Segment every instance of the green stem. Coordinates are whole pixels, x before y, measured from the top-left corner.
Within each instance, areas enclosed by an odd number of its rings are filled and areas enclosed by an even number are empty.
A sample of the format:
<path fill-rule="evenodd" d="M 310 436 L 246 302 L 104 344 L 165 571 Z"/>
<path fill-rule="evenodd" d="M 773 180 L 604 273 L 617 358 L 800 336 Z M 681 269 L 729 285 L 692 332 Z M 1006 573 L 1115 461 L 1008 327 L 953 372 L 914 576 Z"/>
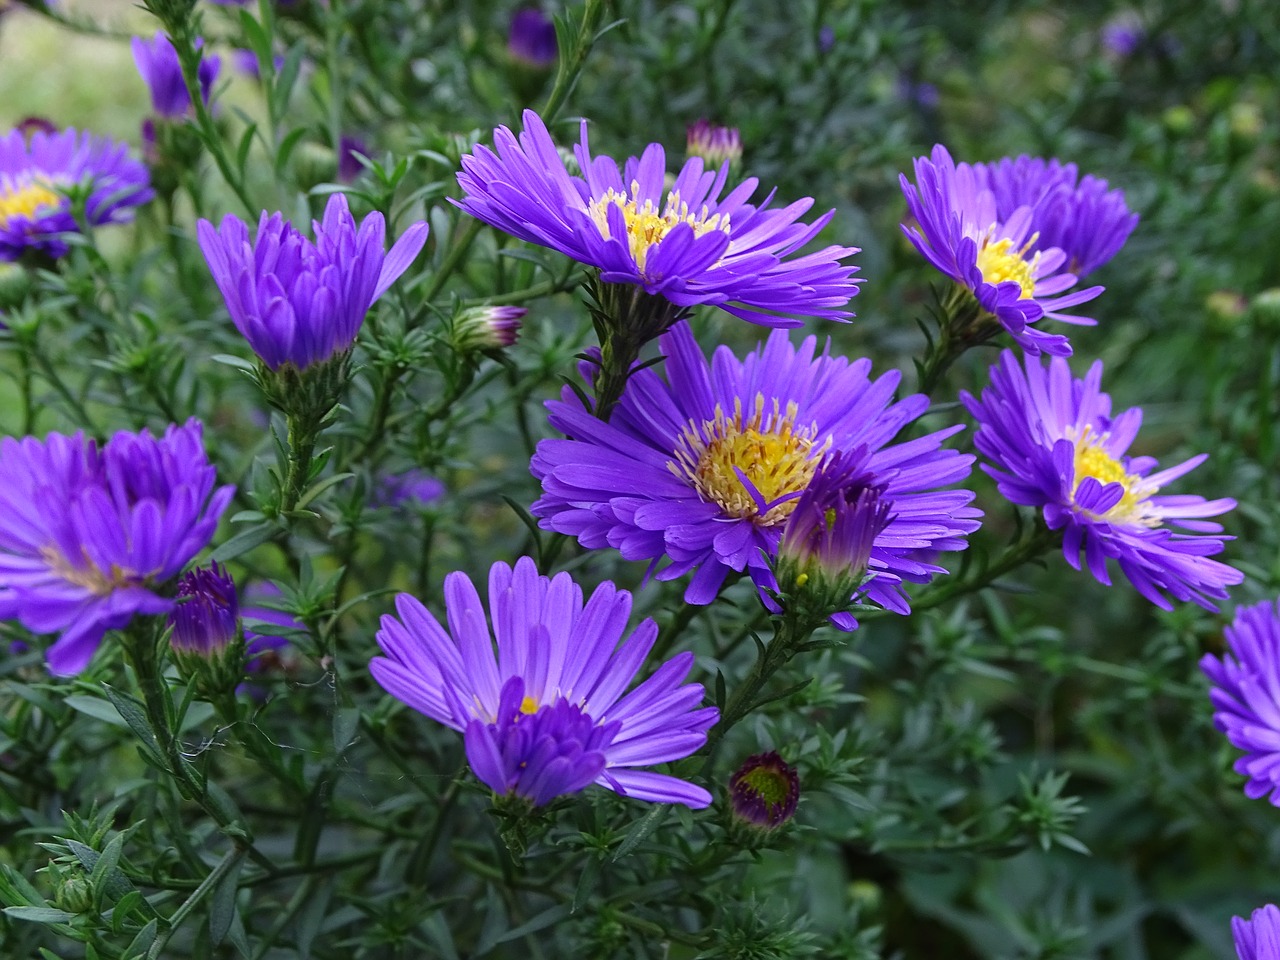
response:
<path fill-rule="evenodd" d="M 246 848 L 236 844 L 170 917 L 164 931 L 158 935 L 147 954 L 148 960 L 159 960 L 166 945 L 173 935 L 191 913 L 210 892 L 214 890 L 226 875 L 236 868 L 247 852 Z"/>
<path fill-rule="evenodd" d="M 911 604 L 913 613 L 939 606 L 958 597 L 985 588 L 1001 577 L 1035 558 L 1059 541 L 1055 533 L 1036 523 L 1018 542 L 1009 546 L 992 562 L 982 567 L 973 574 L 954 578 L 913 598 Z"/>
<path fill-rule="evenodd" d="M 288 450 L 287 471 L 283 491 L 280 510 L 282 515 L 287 515 L 293 511 L 302 495 L 308 479 L 319 431 L 311 417 L 290 413 L 286 417 L 288 428 L 287 442 Z"/>
<path fill-rule="evenodd" d="M 464 260 L 472 243 L 478 235 L 483 225 L 479 220 L 468 217 L 466 223 L 457 230 L 443 260 L 429 282 L 421 298 L 422 304 L 428 304 L 440 293 L 448 279 Z"/>
<path fill-rule="evenodd" d="M 596 39 L 598 24 L 604 9 L 604 0 L 587 0 L 572 51 L 562 57 L 558 65 L 556 80 L 553 88 L 539 114 L 549 129 L 553 125 L 556 116 L 575 87 Z"/>

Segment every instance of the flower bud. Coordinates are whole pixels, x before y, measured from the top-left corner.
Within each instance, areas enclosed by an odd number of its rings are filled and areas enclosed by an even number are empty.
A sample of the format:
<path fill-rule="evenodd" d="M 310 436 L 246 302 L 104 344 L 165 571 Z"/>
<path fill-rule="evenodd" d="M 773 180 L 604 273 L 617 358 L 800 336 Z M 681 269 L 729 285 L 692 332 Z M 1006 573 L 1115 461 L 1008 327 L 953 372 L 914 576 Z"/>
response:
<path fill-rule="evenodd" d="M 521 320 L 527 312 L 526 308 L 511 306 L 482 306 L 463 310 L 453 318 L 450 342 L 459 353 L 467 353 L 508 348 L 516 342 L 521 325 Z"/>
<path fill-rule="evenodd" d="M 772 831 L 783 825 L 795 815 L 800 791 L 799 779 L 795 769 L 783 761 L 777 753 L 771 751 L 749 757 L 730 779 L 730 800 L 733 814 L 739 822 L 764 831 Z"/>
<path fill-rule="evenodd" d="M 1249 320 L 1258 331 L 1274 336 L 1280 336 L 1280 288 L 1270 288 L 1260 293 L 1254 297 L 1248 308 Z"/>
<path fill-rule="evenodd" d="M 868 475 L 861 472 L 866 458 L 865 450 L 856 450 L 849 456 L 832 455 L 821 465 L 788 518 L 778 548 L 775 573 L 784 609 L 807 620 L 831 619 L 840 629 L 853 630 L 857 623 L 848 612 L 865 580 L 874 540 L 889 522 L 891 503 L 882 499 L 881 490 L 868 484 Z"/>
<path fill-rule="evenodd" d="M 237 595 L 234 582 L 217 563 L 207 568 L 195 568 L 180 578 L 177 589 L 177 605 L 170 615 L 172 629 L 170 641 L 180 672 L 207 696 L 232 690 L 242 677 L 244 669 L 244 645 L 240 635 Z"/>
<path fill-rule="evenodd" d="M 738 164 L 742 156 L 742 145 L 738 129 L 713 125 L 705 119 L 701 119 L 687 127 L 687 143 L 686 154 L 690 157 L 701 157 L 709 168 L 718 169 L 727 162 L 733 167 Z"/>
<path fill-rule="evenodd" d="M 554 22 L 537 8 L 526 7 L 519 10 L 512 17 L 508 40 L 508 52 L 513 62 L 528 68 L 545 71 L 553 67 L 558 55 L 558 48 Z"/>
<path fill-rule="evenodd" d="M 24 301 L 32 286 L 31 277 L 26 268 L 14 263 L 0 263 L 0 313 L 20 306 Z"/>

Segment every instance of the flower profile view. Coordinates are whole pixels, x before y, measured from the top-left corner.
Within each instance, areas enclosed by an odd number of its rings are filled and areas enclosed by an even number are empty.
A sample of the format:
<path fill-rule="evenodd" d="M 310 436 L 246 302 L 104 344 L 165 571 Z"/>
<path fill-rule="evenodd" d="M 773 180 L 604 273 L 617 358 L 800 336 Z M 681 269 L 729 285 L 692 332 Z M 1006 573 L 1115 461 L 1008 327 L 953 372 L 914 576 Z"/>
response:
<path fill-rule="evenodd" d="M 1245 754 L 1235 762 L 1235 771 L 1248 778 L 1243 791 L 1252 799 L 1268 796 L 1273 805 L 1280 806 L 1280 684 L 1277 677 L 1277 666 L 1280 662 L 1280 602 L 1264 602 L 1237 610 L 1232 624 L 1223 631 L 1229 649 L 1222 657 L 1206 654 L 1199 664 L 1211 683 L 1210 698 L 1215 709 L 1214 722 L 1230 743 Z"/>
<path fill-rule="evenodd" d="M 1036 358 L 1026 357 L 1025 369 L 1011 351 L 1004 351 L 979 399 L 963 392 L 960 399 L 979 423 L 974 446 L 991 462 L 982 468 L 995 479 L 1001 493 L 1013 503 L 1041 508 L 1048 527 L 1064 533 L 1063 553 L 1070 564 L 1080 570 L 1081 554 L 1093 577 L 1109 586 L 1108 564 L 1113 560 L 1141 595 L 1163 609 L 1172 609 L 1167 595 L 1216 611 L 1215 601 L 1226 598 L 1226 587 L 1243 582 L 1242 573 L 1211 558 L 1225 547 L 1220 524 L 1206 519 L 1226 513 L 1237 505 L 1229 498 L 1210 500 L 1194 495 L 1161 493 L 1165 487 L 1206 460 L 1203 454 L 1161 471 L 1153 457 L 1127 455 L 1142 422 L 1142 410 L 1135 407 L 1112 416 L 1110 396 L 1101 390 L 1102 363 L 1096 361 L 1083 379 L 1074 378 L 1066 360 L 1054 357 L 1047 368 Z"/>
<path fill-rule="evenodd" d="M 957 425 L 894 445 L 893 437 L 927 410 L 929 400 L 920 394 L 893 401 L 901 376 L 896 370 L 870 379 L 871 362 L 818 353 L 815 336 L 793 346 L 785 331 L 774 331 L 764 345 L 742 359 L 720 346 L 709 364 L 685 323 L 672 328 L 660 341 L 667 374 L 665 383 L 651 368 L 636 372 L 608 424 L 597 421 L 570 390 L 548 405 L 551 424 L 567 438 L 541 440 L 530 467 L 544 488 L 531 510 L 545 528 L 576 537 L 587 548 L 615 547 L 628 560 L 669 563 L 655 574 L 665 581 L 693 573 L 684 596 L 689 603 L 709 604 L 731 572 L 748 573 L 762 590 L 777 589 L 771 567 L 788 520 L 828 456 L 840 453 L 849 485 L 874 487 L 890 518 L 875 534 L 868 564 L 867 599 L 900 613 L 909 610 L 900 582 L 925 582 L 944 569 L 931 561 L 931 552 L 964 549 L 965 535 L 979 527 L 972 491 L 938 489 L 967 478 L 974 458 L 942 447 L 942 441 L 962 428 Z"/>
<path fill-rule="evenodd" d="M 693 663 L 693 653 L 677 654 L 627 693 L 657 636 L 657 624 L 646 619 L 623 639 L 632 605 L 632 595 L 604 581 L 584 603 L 582 590 L 565 572 L 549 578 L 538 575 L 534 562 L 526 556 L 513 567 L 499 561 L 491 567 L 488 589 L 489 626 L 478 592 L 464 572 L 449 574 L 444 585 L 448 630 L 414 597 L 401 593 L 396 600 L 397 617 L 384 616 L 377 638 L 384 655 L 371 661 L 372 675 L 390 694 L 433 719 L 464 734 L 467 757 L 476 776 L 499 795 L 515 794 L 537 807 L 595 783 L 632 798 L 701 808 L 711 803 L 710 794 L 701 787 L 668 775 L 634 768 L 680 759 L 698 750 L 718 715 L 715 707 L 699 707 L 705 695 L 701 684 L 683 683 Z"/>
<path fill-rule="evenodd" d="M 914 223 L 901 227 L 912 244 L 931 265 L 970 293 L 981 312 L 994 318 L 1030 354 L 1070 355 L 1072 349 L 1066 336 L 1043 331 L 1034 325 L 1044 318 L 1075 324 L 1094 324 L 1091 318 L 1063 312 L 1096 298 L 1102 287 L 1077 288 L 1078 276 L 1067 269 L 1068 254 L 1058 247 L 1039 249 L 1035 206 L 1024 203 L 1005 213 L 997 209 L 996 194 L 987 182 L 986 170 L 967 164 L 956 164 L 943 146 L 937 145 L 930 156 L 914 160 L 915 184 L 902 174 L 899 179 Z"/>
<path fill-rule="evenodd" d="M 60 635 L 45 654 L 51 673 L 73 675 L 85 668 L 107 630 L 123 628 L 135 615 L 167 613 L 175 603 L 155 589 L 177 575 L 208 544 L 233 492 L 232 486 L 215 487 L 215 471 L 203 451 L 201 424 L 193 419 L 183 426 L 171 425 L 160 438 L 147 433 L 118 432 L 101 448 L 82 434 L 0 439 L 0 618 L 18 620 L 30 631 Z"/>
<path fill-rule="evenodd" d="M 1138 214 L 1129 210 L 1122 191 L 1110 188 L 1106 180 L 1090 175 L 1080 176 L 1076 164 L 1022 155 L 988 164 L 976 163 L 972 165 L 976 174 L 994 194 L 997 218 L 1008 219 L 1022 206 L 1033 207 L 1034 250 L 1061 249 L 1067 256 L 1066 270 L 1080 279 L 1109 261 L 1122 247 L 1139 222 Z"/>
<path fill-rule="evenodd" d="M 384 250 L 385 224 L 382 213 L 372 212 L 357 225 L 344 195 L 336 193 L 329 198 L 322 221 L 313 223 L 314 241 L 308 239 L 279 213 L 262 214 L 255 237 L 251 241 L 246 223 L 229 214 L 217 229 L 206 219 L 198 223 L 199 244 L 236 327 L 264 364 L 273 371 L 289 363 L 300 370 L 327 360 L 350 349 L 371 306 L 412 263 L 427 239 L 428 227 L 423 221 L 411 225 L 388 252 Z"/>
<path fill-rule="evenodd" d="M 702 304 L 715 305 L 740 318 L 768 326 L 799 326 L 801 317 L 843 320 L 852 315 L 843 308 L 858 291 L 854 265 L 841 262 L 857 248 L 830 246 L 804 256 L 794 255 L 829 223 L 833 210 L 807 225 L 798 219 L 814 204 L 809 197 L 772 210 L 768 198 L 758 207 L 748 203 L 759 182 L 750 178 L 726 193 L 727 166 L 710 172 L 699 157 L 688 159 L 668 189 L 666 159 L 662 145 L 651 143 L 639 158 L 630 157 L 622 168 L 608 156 L 591 156 L 585 121 L 575 152 L 583 177 L 570 175 L 541 119 L 532 111 L 524 112 L 525 131 L 518 137 L 504 126 L 495 131 L 495 150 L 478 145 L 457 176 L 466 196 L 458 203 L 465 212 L 526 242 L 547 246 L 598 269 L 603 284 L 632 284 L 681 308 Z"/>
<path fill-rule="evenodd" d="M 147 85 L 155 114 L 163 118 L 179 118 L 191 112 L 192 100 L 186 85 L 178 55 L 169 37 L 162 32 L 157 32 L 151 41 L 136 36 L 132 38 L 131 47 L 137 69 Z M 217 55 L 201 56 L 198 79 L 202 100 L 207 104 L 220 70 L 221 59 Z"/>
<path fill-rule="evenodd" d="M 133 209 L 154 197 L 146 167 L 128 154 L 127 146 L 69 128 L 52 134 L 40 128 L 29 134 L 23 130 L 15 129 L 0 137 L 0 261 L 14 261 L 29 249 L 57 258 L 69 250 L 63 235 L 80 231 L 70 197 L 72 191 L 85 190 L 84 216 L 90 226 L 127 221 L 133 217 Z"/>

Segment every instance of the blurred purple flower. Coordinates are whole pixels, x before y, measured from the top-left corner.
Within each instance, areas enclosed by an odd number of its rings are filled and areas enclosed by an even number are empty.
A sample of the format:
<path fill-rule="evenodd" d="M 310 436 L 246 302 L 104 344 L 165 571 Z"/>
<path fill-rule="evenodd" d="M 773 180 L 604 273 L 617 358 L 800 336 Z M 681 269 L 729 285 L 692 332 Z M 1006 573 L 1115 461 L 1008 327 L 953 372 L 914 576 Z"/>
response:
<path fill-rule="evenodd" d="M 386 475 L 370 501 L 376 506 L 388 506 L 397 507 L 407 505 L 426 506 L 443 496 L 446 491 L 445 484 L 437 478 L 420 469 L 410 469 L 398 474 Z"/>
<path fill-rule="evenodd" d="M 538 69 L 547 69 L 554 65 L 558 55 L 558 48 L 554 22 L 537 8 L 526 7 L 518 10 L 512 17 L 508 41 L 508 48 L 511 58 L 519 63 Z"/>
<path fill-rule="evenodd" d="M 159 117 L 170 119 L 184 117 L 191 111 L 192 103 L 183 75 L 177 52 L 168 36 L 158 31 L 151 42 L 136 36 L 131 41 L 133 55 L 138 71 L 148 86 L 154 111 Z M 202 56 L 198 71 L 198 78 L 203 102 L 208 103 L 211 91 L 220 70 L 220 56 Z"/>

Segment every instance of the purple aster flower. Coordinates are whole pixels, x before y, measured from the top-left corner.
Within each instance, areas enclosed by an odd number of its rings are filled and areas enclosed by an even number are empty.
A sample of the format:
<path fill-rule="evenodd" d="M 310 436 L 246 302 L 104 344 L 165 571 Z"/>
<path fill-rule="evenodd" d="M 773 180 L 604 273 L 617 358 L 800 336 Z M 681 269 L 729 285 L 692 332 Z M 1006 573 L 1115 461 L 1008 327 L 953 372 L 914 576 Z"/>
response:
<path fill-rule="evenodd" d="M 916 186 L 901 174 L 900 183 L 918 227 L 903 225 L 903 232 L 931 265 L 972 293 L 981 309 L 995 318 L 1029 354 L 1070 355 L 1071 349 L 1066 336 L 1045 333 L 1031 325 L 1046 317 L 1074 324 L 1094 324 L 1092 319 L 1061 312 L 1095 298 L 1103 288 L 1075 289 L 1078 277 L 1064 270 L 1069 255 L 1059 248 L 1035 249 L 1038 238 L 1034 206 L 1021 206 L 1002 217 L 997 208 L 995 192 L 986 184 L 985 169 L 954 162 L 944 146 L 935 145 L 931 158 L 915 159 Z"/>
<path fill-rule="evenodd" d="M 370 662 L 373 676 L 389 693 L 431 718 L 464 734 L 467 756 L 476 775 L 499 795 L 515 794 L 538 806 L 595 782 L 622 795 L 646 801 L 680 803 L 697 809 L 709 805 L 711 798 L 705 789 L 661 773 L 632 769 L 684 758 L 702 746 L 719 713 L 714 707 L 699 708 L 705 692 L 700 684 L 683 682 L 695 659 L 690 651 L 676 655 L 624 696 L 657 636 L 656 624 L 647 618 L 623 640 L 632 604 L 632 595 L 605 581 L 584 603 L 582 590 L 565 572 L 549 578 L 538 575 L 534 562 L 525 556 L 512 567 L 499 561 L 490 570 L 488 597 L 498 653 L 477 591 L 465 573 L 450 573 L 444 584 L 448 631 L 412 595 L 400 594 L 395 601 L 399 618 L 383 616 L 377 638 L 385 655 Z"/>
<path fill-rule="evenodd" d="M 191 112 L 192 102 L 186 86 L 178 54 L 169 37 L 162 32 L 156 32 L 154 40 L 148 41 L 140 37 L 133 37 L 131 43 L 134 60 L 138 70 L 150 90 L 153 109 L 159 117 L 172 119 L 184 117 Z M 220 56 L 202 56 L 198 71 L 198 79 L 203 103 L 208 104 L 212 87 L 220 71 Z M 197 45 L 203 45 L 199 39 Z"/>
<path fill-rule="evenodd" d="M 701 157 L 709 168 L 718 168 L 726 163 L 733 164 L 740 160 L 743 152 L 739 129 L 714 125 L 703 117 L 687 128 L 686 156 L 691 157 Z"/>
<path fill-rule="evenodd" d="M 446 486 L 442 481 L 425 471 L 418 469 L 410 469 L 398 474 L 387 475 L 383 479 L 379 490 L 375 491 L 372 501 L 375 506 L 402 506 L 408 504 L 426 506 L 443 496 L 446 491 Z"/>
<path fill-rule="evenodd" d="M 1199 664 L 1213 685 L 1209 696 L 1215 708 L 1214 722 L 1233 746 L 1245 752 L 1236 762 L 1235 771 L 1248 778 L 1244 793 L 1253 800 L 1270 794 L 1270 803 L 1280 807 L 1280 673 L 1280 605 L 1279 601 L 1261 603 L 1238 610 L 1232 624 L 1224 632 L 1230 652 L 1220 658 L 1207 653 Z"/>
<path fill-rule="evenodd" d="M 526 7 L 518 10 L 511 19 L 508 42 L 508 51 L 513 60 L 526 66 L 542 70 L 548 69 L 554 65 L 558 54 L 558 47 L 554 22 L 537 8 Z"/>
<path fill-rule="evenodd" d="M 996 216 L 1003 219 L 1013 216 L 1020 206 L 1033 207 L 1033 223 L 1037 238 L 1030 249 L 1037 251 L 1060 249 L 1068 256 L 1067 270 L 1081 279 L 1107 262 L 1119 251 L 1137 225 L 1139 214 L 1129 211 L 1121 189 L 1108 189 L 1107 181 L 1090 175 L 1080 178 L 1075 164 L 1063 164 L 1055 159 L 1032 158 L 1024 155 L 1014 159 L 1005 158 L 993 164 L 974 164 L 973 169 L 995 196 Z"/>
<path fill-rule="evenodd" d="M 750 756 L 729 780 L 731 807 L 736 818 L 752 826 L 768 831 L 775 830 L 793 817 L 797 808 L 800 792 L 799 778 L 794 768 L 786 763 L 775 751 Z"/>
<path fill-rule="evenodd" d="M 331 195 L 322 222 L 313 222 L 314 244 L 280 215 L 263 213 L 253 242 L 243 221 L 229 214 L 217 230 L 207 219 L 198 223 L 199 243 L 235 324 L 264 364 L 273 371 L 288 363 L 302 370 L 350 349 L 370 307 L 411 264 L 425 243 L 428 227 L 423 221 L 413 224 L 388 252 L 384 252 L 385 223 L 381 213 L 372 212 L 357 226 L 343 194 Z"/>
<path fill-rule="evenodd" d="M 1243 581 L 1242 573 L 1208 558 L 1225 548 L 1220 525 L 1202 518 L 1221 515 L 1237 505 L 1231 498 L 1208 501 L 1196 495 L 1158 493 L 1163 488 L 1207 459 L 1203 454 L 1159 472 L 1155 458 L 1126 456 L 1142 422 L 1141 408 L 1132 408 L 1112 417 L 1110 396 L 1100 390 L 1102 364 L 1095 361 L 1084 379 L 1074 379 L 1066 360 L 1054 357 L 1047 370 L 1036 358 L 1026 358 L 1025 371 L 1012 352 L 1006 350 L 991 371 L 991 383 L 978 399 L 962 391 L 961 400 L 979 423 L 974 445 L 991 463 L 982 468 L 996 480 L 1001 493 L 1014 503 L 1041 508 L 1049 529 L 1064 531 L 1063 555 L 1075 569 L 1080 569 L 1082 551 L 1091 574 L 1109 586 L 1108 560 L 1114 560 L 1139 593 L 1163 609 L 1172 609 L 1164 594 L 1216 611 L 1213 600 L 1227 597 L 1226 587 Z M 1166 524 L 1176 525 L 1191 533 L 1174 532 Z"/>
<path fill-rule="evenodd" d="M 834 214 L 832 210 L 809 225 L 797 221 L 814 203 L 809 197 L 779 209 L 768 209 L 772 193 L 759 208 L 746 203 L 759 183 L 752 177 L 724 195 L 729 168 L 706 172 L 702 158 L 690 157 L 667 190 L 665 154 L 660 144 L 650 144 L 640 158 L 631 157 L 621 170 L 611 158 L 590 156 L 585 121 L 576 156 L 584 177 L 571 176 L 541 119 L 533 111 L 524 111 L 525 131 L 518 137 L 504 126 L 495 131 L 496 152 L 480 144 L 464 160 L 458 179 L 466 195 L 457 205 L 477 218 L 526 241 L 547 246 L 599 269 L 602 283 L 635 285 L 682 308 L 702 304 L 716 305 L 742 319 L 769 326 L 799 326 L 804 316 L 843 321 L 852 315 L 843 308 L 857 291 L 854 266 L 840 262 L 857 248 L 831 246 L 804 256 L 791 256 L 820 232 Z"/>
<path fill-rule="evenodd" d="M 208 659 L 224 650 L 235 641 L 239 633 L 238 616 L 238 600 L 234 582 L 227 574 L 224 568 L 215 563 L 208 567 L 195 568 L 182 576 L 177 587 L 177 605 L 169 615 L 172 628 L 171 643 L 175 651 L 192 654 Z"/>
<path fill-rule="evenodd" d="M 685 323 L 664 334 L 659 346 L 666 359 L 667 383 L 650 368 L 634 373 L 608 424 L 598 421 L 566 387 L 561 400 L 548 402 L 551 424 L 570 439 L 541 440 L 530 467 L 543 484 L 543 496 L 531 507 L 543 527 L 577 537 L 585 548 L 615 547 L 628 560 L 671 561 L 655 575 L 665 581 L 696 571 L 684 594 L 688 603 L 709 604 L 731 571 L 747 572 L 763 592 L 778 589 L 771 566 L 788 519 L 829 454 L 845 456 L 858 486 L 875 485 L 893 517 L 874 540 L 866 597 L 902 614 L 909 610 L 900 581 L 924 582 L 945 569 L 921 558 L 924 551 L 964 549 L 964 535 L 979 527 L 972 491 L 936 489 L 967 478 L 974 457 L 941 447 L 942 440 L 964 428 L 956 425 L 894 446 L 892 437 L 927 410 L 929 400 L 920 394 L 892 401 L 901 377 L 897 370 L 870 380 L 871 362 L 816 353 L 816 337 L 809 337 L 797 349 L 780 330 L 742 361 L 720 346 L 709 365 Z"/>
<path fill-rule="evenodd" d="M 1101 29 L 1100 36 L 1103 47 L 1118 59 L 1126 59 L 1133 55 L 1146 39 L 1146 31 L 1139 17 L 1132 11 L 1124 11 L 1111 18 Z"/>
<path fill-rule="evenodd" d="M 0 441 L 0 618 L 17 619 L 32 632 L 61 634 L 46 655 L 50 671 L 61 676 L 78 673 L 86 667 L 106 630 L 123 628 L 136 614 L 162 614 L 174 609 L 174 602 L 154 589 L 174 577 L 211 540 L 219 518 L 232 498 L 233 486 L 214 488 L 215 472 L 202 447 L 202 425 L 193 419 L 184 426 L 171 425 L 160 439 L 147 433 L 119 432 L 101 449 L 81 433 L 70 436 L 53 433 L 46 440 L 5 438 Z"/>
<path fill-rule="evenodd" d="M 68 129 L 55 134 L 15 129 L 0 138 L 0 260 L 15 260 L 30 248 L 56 258 L 66 254 L 68 247 L 58 235 L 78 231 L 67 193 L 74 188 L 88 189 L 84 215 L 92 226 L 132 219 L 133 208 L 153 198 L 146 166 L 128 155 L 127 148 L 103 137 L 96 137 Z"/>
<path fill-rule="evenodd" d="M 1249 921 L 1239 917 L 1232 917 L 1232 931 L 1239 960 L 1280 960 L 1280 908 L 1269 904 L 1254 911 Z"/>

